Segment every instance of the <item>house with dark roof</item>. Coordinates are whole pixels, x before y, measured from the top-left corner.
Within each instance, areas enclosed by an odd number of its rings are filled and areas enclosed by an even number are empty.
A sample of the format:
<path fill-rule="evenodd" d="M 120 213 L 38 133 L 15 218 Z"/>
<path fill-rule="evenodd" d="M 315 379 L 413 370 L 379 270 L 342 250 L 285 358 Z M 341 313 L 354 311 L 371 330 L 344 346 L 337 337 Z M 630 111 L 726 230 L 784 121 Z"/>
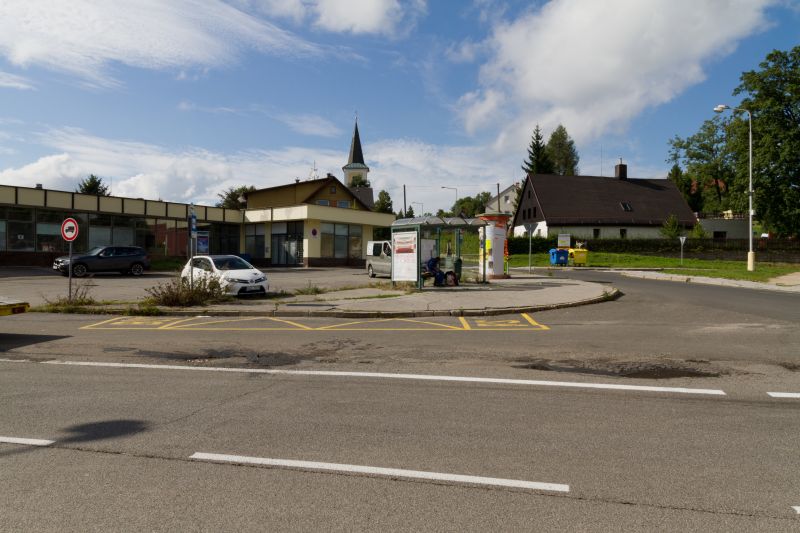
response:
<path fill-rule="evenodd" d="M 663 238 L 660 231 L 664 223 L 671 215 L 675 215 L 679 223 L 686 228 L 691 228 L 698 221 L 674 183 L 666 179 L 627 179 L 627 165 L 621 163 L 615 166 L 615 177 L 546 175 L 538 174 L 527 176 L 512 224 L 516 235 L 524 235 L 530 230 L 534 236 L 548 237 L 564 233 L 580 239 L 623 238 Z"/>

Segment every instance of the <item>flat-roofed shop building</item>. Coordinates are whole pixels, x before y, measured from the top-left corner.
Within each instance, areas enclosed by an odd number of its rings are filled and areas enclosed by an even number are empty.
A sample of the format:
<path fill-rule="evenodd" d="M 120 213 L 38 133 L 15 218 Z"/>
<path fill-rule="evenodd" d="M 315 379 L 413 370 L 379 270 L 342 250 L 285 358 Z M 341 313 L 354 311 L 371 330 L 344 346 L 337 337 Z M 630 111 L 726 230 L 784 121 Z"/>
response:
<path fill-rule="evenodd" d="M 357 125 L 353 137 L 348 164 L 343 167 L 346 184 L 330 174 L 325 177 L 257 190 L 247 195 L 245 208 L 237 209 L 113 196 L 97 196 L 48 189 L 0 185 L 0 265 L 29 265 L 48 266 L 56 256 L 65 254 L 69 246 L 60 236 L 61 221 L 70 216 L 78 221 L 79 235 L 73 246 L 77 252 L 96 246 L 140 246 L 153 256 L 186 256 L 188 252 L 189 214 L 194 209 L 198 231 L 207 238 L 208 254 L 248 254 L 256 264 L 267 266 L 364 266 L 366 247 L 376 227 L 390 227 L 395 215 L 372 212 L 372 189 L 349 187 L 357 175 L 365 179 L 369 169 L 364 163 Z"/>

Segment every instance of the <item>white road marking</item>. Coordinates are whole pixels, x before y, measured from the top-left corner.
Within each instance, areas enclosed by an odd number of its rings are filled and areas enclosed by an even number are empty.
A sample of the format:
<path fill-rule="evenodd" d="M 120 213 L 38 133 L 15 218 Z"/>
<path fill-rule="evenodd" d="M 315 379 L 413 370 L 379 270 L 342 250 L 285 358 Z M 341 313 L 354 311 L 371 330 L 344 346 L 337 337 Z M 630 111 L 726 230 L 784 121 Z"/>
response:
<path fill-rule="evenodd" d="M 0 362 L 27 362 L 25 363 L 30 362 L 32 361 L 28 359 L 12 359 L 0 358 Z"/>
<path fill-rule="evenodd" d="M 190 459 L 242 464 L 251 464 L 282 467 L 318 471 L 327 471 L 364 474 L 396 478 L 420 479 L 492 486 L 498 486 L 560 492 L 569 492 L 569 485 L 518 480 L 432 472 L 332 463 L 254 457 L 198 452 L 192 455 Z"/>
<path fill-rule="evenodd" d="M 768 392 L 767 394 L 772 397 L 777 398 L 793 398 L 800 399 L 800 393 L 775 392 Z"/>
<path fill-rule="evenodd" d="M 47 446 L 51 445 L 56 441 L 50 440 L 9 437 L 0 436 L 0 443 L 17 444 L 27 445 L 34 446 Z"/>
<path fill-rule="evenodd" d="M 612 384 L 583 382 L 573 382 L 475 377 L 416 374 L 375 373 L 365 372 L 329 371 L 258 369 L 215 367 L 196 367 L 173 365 L 97 362 L 63 361 L 51 360 L 41 362 L 43 364 L 122 368 L 222 372 L 309 376 L 374 378 L 456 382 L 560 387 L 617 390 L 648 392 L 666 392 L 688 394 L 711 395 L 727 395 L 724 391 L 716 389 L 700 389 L 676 387 L 664 387 Z"/>

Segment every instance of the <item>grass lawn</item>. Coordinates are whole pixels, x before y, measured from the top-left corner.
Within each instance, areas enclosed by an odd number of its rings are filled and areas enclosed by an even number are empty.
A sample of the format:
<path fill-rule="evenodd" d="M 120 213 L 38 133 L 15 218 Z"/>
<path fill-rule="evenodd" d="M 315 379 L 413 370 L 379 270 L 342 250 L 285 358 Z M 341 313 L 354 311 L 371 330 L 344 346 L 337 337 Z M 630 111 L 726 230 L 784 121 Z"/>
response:
<path fill-rule="evenodd" d="M 689 276 L 701 276 L 754 281 L 766 281 L 772 278 L 800 271 L 800 264 L 780 263 L 762 263 L 756 262 L 756 268 L 754 272 L 747 272 L 745 257 L 741 261 L 719 260 L 684 259 L 682 267 L 679 258 L 617 253 L 590 252 L 588 254 L 587 267 L 630 268 L 653 268 L 662 269 L 666 273 L 677 274 Z M 532 256 L 532 263 L 534 267 L 541 267 L 550 266 L 548 254 L 539 253 Z M 510 266 L 515 267 L 524 267 L 528 265 L 528 255 L 510 255 Z"/>

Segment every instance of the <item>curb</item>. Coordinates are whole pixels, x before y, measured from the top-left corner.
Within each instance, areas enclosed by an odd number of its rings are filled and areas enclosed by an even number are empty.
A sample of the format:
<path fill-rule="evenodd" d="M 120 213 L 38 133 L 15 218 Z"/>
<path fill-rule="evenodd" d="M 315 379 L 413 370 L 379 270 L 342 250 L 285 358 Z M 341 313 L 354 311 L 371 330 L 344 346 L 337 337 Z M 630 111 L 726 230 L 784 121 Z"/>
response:
<path fill-rule="evenodd" d="M 339 311 L 335 310 L 327 311 L 281 311 L 215 310 L 210 308 L 198 309 L 171 309 L 157 308 L 162 312 L 158 316 L 194 317 L 198 315 L 220 317 L 271 317 L 302 318 L 306 317 L 341 318 L 419 318 L 439 316 L 467 317 L 474 316 L 493 316 L 509 314 L 532 313 L 588 305 L 619 299 L 623 294 L 619 289 L 614 288 L 609 292 L 597 297 L 577 301 L 535 306 L 510 307 L 496 308 L 411 311 Z M 130 308 L 94 308 L 86 307 L 84 314 L 98 314 L 144 316 L 150 315 L 139 315 L 130 312 Z"/>

